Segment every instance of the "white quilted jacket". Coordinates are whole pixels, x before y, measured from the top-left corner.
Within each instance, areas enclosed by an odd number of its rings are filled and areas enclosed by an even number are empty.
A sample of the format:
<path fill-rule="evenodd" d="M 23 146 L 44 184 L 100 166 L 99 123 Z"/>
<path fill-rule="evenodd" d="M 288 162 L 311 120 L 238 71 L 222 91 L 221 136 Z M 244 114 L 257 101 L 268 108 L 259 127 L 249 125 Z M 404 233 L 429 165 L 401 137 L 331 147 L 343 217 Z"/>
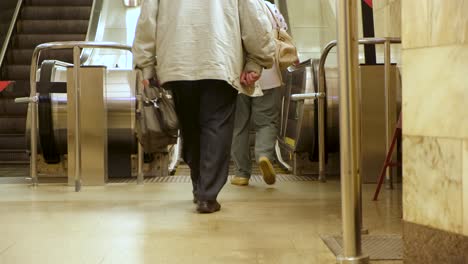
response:
<path fill-rule="evenodd" d="M 162 84 L 171 81 L 213 79 L 224 80 L 240 91 L 248 94 L 254 92 L 241 86 L 239 79 L 242 70 L 253 71 L 261 73 L 263 68 L 271 68 L 274 61 L 275 45 L 271 24 L 264 12 L 263 0 L 144 0 L 141 10 L 141 14 L 138 22 L 133 47 L 134 63 L 135 67 L 142 69 L 144 78 L 149 79 L 157 76 Z"/>

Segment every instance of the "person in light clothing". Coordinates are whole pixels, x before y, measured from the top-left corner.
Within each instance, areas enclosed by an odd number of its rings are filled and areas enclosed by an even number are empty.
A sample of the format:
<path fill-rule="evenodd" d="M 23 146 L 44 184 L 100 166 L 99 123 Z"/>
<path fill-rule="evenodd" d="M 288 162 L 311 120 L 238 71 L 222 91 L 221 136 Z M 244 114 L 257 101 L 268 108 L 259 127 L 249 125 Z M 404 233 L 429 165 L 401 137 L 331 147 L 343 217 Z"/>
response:
<path fill-rule="evenodd" d="M 248 185 L 252 169 L 252 164 L 250 154 L 250 141 L 249 137 L 251 125 L 255 127 L 255 159 L 258 163 L 265 182 L 270 185 L 275 183 L 276 179 L 275 171 L 272 165 L 272 161 L 275 160 L 275 145 L 278 133 L 281 91 L 280 88 L 282 84 L 281 75 L 277 61 L 276 60 L 272 68 L 264 71 L 259 81 L 254 94 L 250 95 L 242 94 L 238 94 L 234 129 L 233 144 L 231 155 L 235 163 L 236 168 L 235 175 L 231 180 L 231 184 L 241 186 Z M 287 31 L 287 25 L 283 17 L 276 7 L 268 1 L 264 1 L 264 11 L 263 16 L 268 18 L 272 28 L 281 27 Z"/>
<path fill-rule="evenodd" d="M 134 63 L 135 67 L 141 69 L 145 80 L 143 84 L 148 85 L 151 79 L 157 79 L 163 87 L 172 91 L 180 124 L 183 143 L 183 158 L 190 168 L 193 190 L 194 201 L 197 205 L 196 210 L 200 213 L 211 213 L 219 211 L 221 207 L 217 200 L 218 194 L 226 182 L 228 177 L 236 98 L 238 92 L 251 93 L 246 87 L 251 86 L 260 78 L 263 68 L 271 68 L 274 61 L 275 45 L 268 19 L 262 16 L 262 6 L 260 0 L 198 0 L 194 1 L 180 0 L 144 0 L 137 26 L 133 47 Z"/>

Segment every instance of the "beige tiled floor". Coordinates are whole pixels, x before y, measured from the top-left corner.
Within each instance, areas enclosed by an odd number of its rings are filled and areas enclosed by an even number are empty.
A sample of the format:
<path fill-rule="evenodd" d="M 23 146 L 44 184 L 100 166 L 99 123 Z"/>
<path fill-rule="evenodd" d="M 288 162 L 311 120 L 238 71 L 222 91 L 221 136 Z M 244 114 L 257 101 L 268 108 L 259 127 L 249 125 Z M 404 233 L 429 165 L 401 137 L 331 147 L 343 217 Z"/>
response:
<path fill-rule="evenodd" d="M 183 183 L 162 183 L 140 186 L 125 184 L 112 184 L 105 187 L 85 187 L 81 193 L 75 193 L 72 188 L 59 185 L 42 185 L 35 189 L 22 185 L 0 185 L 0 264 L 40 263 L 55 264 L 83 263 L 87 264 L 132 263 L 221 263 L 310 264 L 335 263 L 335 258 L 319 237 L 320 234 L 334 234 L 340 232 L 340 191 L 338 182 L 332 181 L 327 183 L 309 182 L 282 182 L 272 188 L 260 183 L 244 188 L 227 185 L 220 197 L 223 211 L 210 215 L 194 214 L 194 206 L 191 202 L 191 185 Z M 365 185 L 364 190 L 364 224 L 373 233 L 401 233 L 401 204 L 399 191 L 383 192 L 381 201 L 376 203 L 369 200 L 375 185 Z M 398 262 L 375 262 L 388 264 Z"/>

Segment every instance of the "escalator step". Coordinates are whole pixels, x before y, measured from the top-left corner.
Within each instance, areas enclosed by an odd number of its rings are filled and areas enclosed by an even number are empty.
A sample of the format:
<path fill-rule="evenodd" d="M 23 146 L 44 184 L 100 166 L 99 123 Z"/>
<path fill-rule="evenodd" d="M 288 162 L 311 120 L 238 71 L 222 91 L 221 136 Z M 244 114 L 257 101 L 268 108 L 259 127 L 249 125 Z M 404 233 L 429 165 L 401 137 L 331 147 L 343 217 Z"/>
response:
<path fill-rule="evenodd" d="M 23 134 L 25 133 L 26 123 L 26 118 L 25 116 L 23 117 L 0 117 L 0 124 L 2 124 L 0 127 L 0 134 Z"/>
<path fill-rule="evenodd" d="M 6 71 L 6 79 L 11 80 L 27 80 L 29 79 L 30 71 L 30 65 L 8 65 L 5 67 Z"/>
<path fill-rule="evenodd" d="M 17 1 L 6 1 L 2 0 L 1 2 L 0 0 L 0 9 L 1 11 L 6 10 L 14 10 L 17 4 Z"/>
<path fill-rule="evenodd" d="M 15 10 L 14 6 L 13 8 L 2 8 L 0 5 L 0 24 L 3 35 L 7 31 L 11 21 L 10 21 L 13 16 Z M 0 2 L 1 4 L 1 0 Z"/>
<path fill-rule="evenodd" d="M 26 151 L 26 149 L 22 150 L 12 151 L 13 150 L 0 149 L 0 163 L 1 165 L 10 164 L 28 164 L 29 162 L 29 155 Z M 6 175 L 1 175 L 4 176 Z"/>
<path fill-rule="evenodd" d="M 21 19 L 28 20 L 85 20 L 89 19 L 91 11 L 91 6 L 75 6 L 71 7 L 63 6 L 25 6 L 21 13 Z"/>
<path fill-rule="evenodd" d="M 0 145 L 2 150 L 7 150 L 5 149 L 12 150 L 22 150 L 26 149 L 26 139 L 24 134 L 0 134 Z"/>
<path fill-rule="evenodd" d="M 18 104 L 14 102 L 14 98 L 1 98 L 0 96 L 0 117 L 4 116 L 13 117 L 25 117 L 27 113 L 28 104 Z"/>
<path fill-rule="evenodd" d="M 64 6 L 92 6 L 93 0 L 26 0 L 25 3 L 27 5 L 31 5 L 50 6 L 55 6 L 59 5 Z"/>
<path fill-rule="evenodd" d="M 41 64 L 43 60 L 48 59 L 52 59 L 67 62 L 72 62 L 73 58 L 73 49 L 65 49 L 63 50 L 46 50 L 42 52 L 38 63 Z M 30 64 L 32 59 L 33 49 L 13 49 L 9 51 L 8 57 L 8 61 L 12 64 Z"/>
<path fill-rule="evenodd" d="M 34 48 L 40 44 L 57 41 L 81 41 L 85 39 L 86 35 L 84 34 L 59 34 L 55 35 L 39 34 L 17 34 L 13 40 L 13 47 L 18 48 L 27 48 L 31 49 Z"/>
<path fill-rule="evenodd" d="M 32 55 L 34 50 L 32 49 L 10 49 L 8 52 L 7 56 L 9 64 L 24 64 L 22 65 L 30 64 L 31 62 Z"/>
<path fill-rule="evenodd" d="M 86 34 L 88 27 L 88 20 L 26 20 L 21 20 L 17 25 L 17 29 L 19 33 L 28 34 L 52 34 Z"/>

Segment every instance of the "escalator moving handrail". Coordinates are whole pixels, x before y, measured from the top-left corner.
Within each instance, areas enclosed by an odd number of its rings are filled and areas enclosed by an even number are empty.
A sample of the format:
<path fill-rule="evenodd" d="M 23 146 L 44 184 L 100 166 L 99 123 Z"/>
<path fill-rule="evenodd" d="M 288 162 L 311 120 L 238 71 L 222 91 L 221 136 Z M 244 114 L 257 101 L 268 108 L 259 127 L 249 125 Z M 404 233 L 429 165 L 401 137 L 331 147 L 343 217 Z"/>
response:
<path fill-rule="evenodd" d="M 85 41 L 96 41 L 97 35 L 99 30 L 99 26 L 101 18 L 101 13 L 103 9 L 103 0 L 94 0 L 92 5 L 88 27 L 85 39 Z M 83 49 L 81 54 L 80 59 L 81 64 L 85 64 L 89 59 L 91 55 L 93 50 L 92 48 L 87 48 L 89 49 Z"/>
<path fill-rule="evenodd" d="M 287 71 L 291 73 L 292 72 L 302 69 L 311 65 L 312 59 L 308 59 L 306 60 L 301 62 L 295 65 L 289 66 L 287 69 Z"/>
<path fill-rule="evenodd" d="M 0 50 L 0 67 L 2 66 L 5 55 L 10 42 L 11 37 L 13 33 L 21 8 L 23 1 L 24 0 L 18 0 L 17 3 L 11 22 L 9 27 L 3 44 Z"/>
<path fill-rule="evenodd" d="M 126 50 L 131 52 L 133 47 L 114 42 L 97 42 L 75 41 L 66 41 L 64 42 L 51 42 L 38 45 L 35 49 L 33 53 L 31 65 L 30 76 L 31 96 L 30 94 L 31 99 L 34 99 L 36 90 L 36 72 L 38 67 L 37 63 L 40 53 L 45 50 L 67 49 L 71 49 L 77 47 L 82 49 L 87 48 L 102 48 L 115 49 Z"/>

